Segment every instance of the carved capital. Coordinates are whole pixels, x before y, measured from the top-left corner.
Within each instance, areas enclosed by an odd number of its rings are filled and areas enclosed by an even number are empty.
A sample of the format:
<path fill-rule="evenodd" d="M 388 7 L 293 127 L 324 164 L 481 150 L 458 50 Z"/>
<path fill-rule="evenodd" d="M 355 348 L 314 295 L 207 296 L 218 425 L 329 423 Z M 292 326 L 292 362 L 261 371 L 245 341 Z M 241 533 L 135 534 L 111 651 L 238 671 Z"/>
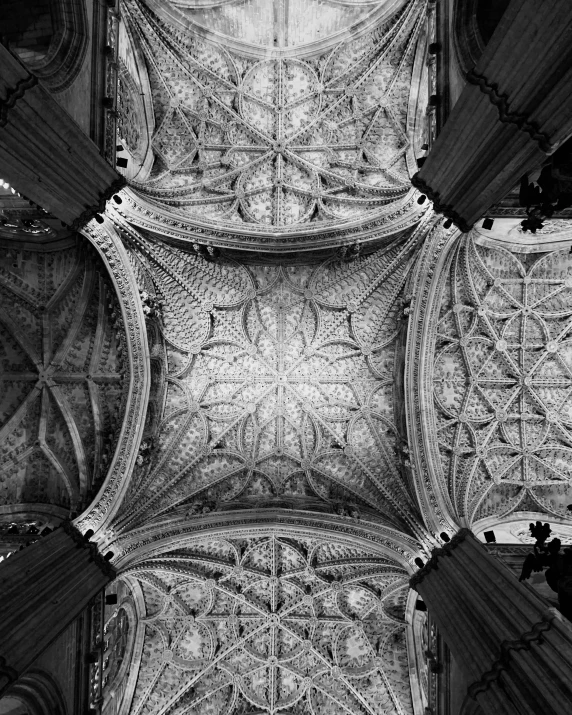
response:
<path fill-rule="evenodd" d="M 450 541 L 442 547 L 432 550 L 432 556 L 426 564 L 416 573 L 412 576 L 409 582 L 410 588 L 416 590 L 419 583 L 433 570 L 438 570 L 438 561 L 440 557 L 451 556 L 453 550 L 469 536 L 473 536 L 472 532 L 466 528 L 462 528 L 452 537 Z"/>
<path fill-rule="evenodd" d="M 434 210 L 452 220 L 455 225 L 463 232 L 466 233 L 470 231 L 472 227 L 453 207 L 451 204 L 447 204 L 441 203 L 439 191 L 433 190 L 420 176 L 418 171 L 411 179 L 412 185 L 427 196 L 432 201 Z"/>
<path fill-rule="evenodd" d="M 123 188 L 127 184 L 126 180 L 122 175 L 112 182 L 108 188 L 100 194 L 97 204 L 88 207 L 81 213 L 79 217 L 74 220 L 70 228 L 74 231 L 79 231 L 97 214 L 105 211 L 106 203 L 110 200 L 113 195 Z"/>
<path fill-rule="evenodd" d="M 115 579 L 116 575 L 116 571 L 113 567 L 99 552 L 96 545 L 86 540 L 83 534 L 73 525 L 71 521 L 63 521 L 61 526 L 65 532 L 72 538 L 79 548 L 89 549 L 91 558 L 101 571 L 111 580 Z"/>

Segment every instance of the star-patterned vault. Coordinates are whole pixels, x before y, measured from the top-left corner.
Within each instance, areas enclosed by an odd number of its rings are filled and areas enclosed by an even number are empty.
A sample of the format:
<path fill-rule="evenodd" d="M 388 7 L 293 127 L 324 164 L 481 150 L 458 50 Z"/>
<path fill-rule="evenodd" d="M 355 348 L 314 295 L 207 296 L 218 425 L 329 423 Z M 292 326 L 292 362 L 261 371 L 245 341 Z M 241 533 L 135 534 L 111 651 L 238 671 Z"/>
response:
<path fill-rule="evenodd" d="M 414 233 L 367 257 L 346 264 L 333 258 L 318 266 L 248 265 L 228 260 L 213 262 L 131 233 L 129 239 L 133 259 L 142 275 L 150 276 L 163 307 L 167 387 L 164 412 L 152 455 L 131 487 L 132 496 L 123 507 L 122 528 L 185 506 L 191 515 L 211 510 L 281 504 L 311 508 L 360 511 L 415 534 L 417 519 L 402 470 L 395 393 L 396 347 L 402 324 L 401 295 L 417 243 Z"/>
<path fill-rule="evenodd" d="M 127 0 L 124 11 L 135 42 L 143 48 L 153 99 L 155 126 L 152 141 L 155 161 L 149 177 L 134 184 L 139 195 L 153 206 L 167 208 L 174 217 L 205 226 L 265 233 L 306 231 L 309 226 L 341 228 L 345 224 L 386 216 L 391 206 L 401 207 L 411 193 L 409 176 L 416 166 L 411 141 L 417 110 L 414 99 L 421 74 L 420 59 L 424 45 L 418 41 L 424 22 L 422 2 L 408 2 L 360 41 L 346 41 L 312 59 L 271 57 L 252 59 L 231 52 L 222 44 L 206 41 L 199 35 L 178 31 L 138 0 Z"/>
<path fill-rule="evenodd" d="M 253 538 L 215 538 L 148 559 L 125 570 L 124 578 L 138 594 L 142 656 L 130 711 L 134 715 L 178 714 L 197 715 L 287 714 L 292 715 L 409 715 L 413 709 L 407 679 L 404 612 L 408 584 L 405 571 L 388 557 L 359 549 L 343 542 L 277 533 Z"/>
<path fill-rule="evenodd" d="M 501 518 L 515 511 L 539 511 L 562 516 L 571 497 L 572 419 L 570 397 L 572 393 L 572 263 L 568 250 L 539 254 L 514 254 L 502 249 L 483 248 L 465 237 L 454 252 L 446 272 L 447 281 L 442 300 L 435 357 L 434 386 L 437 431 L 444 481 L 456 514 L 472 522 L 491 515 Z"/>

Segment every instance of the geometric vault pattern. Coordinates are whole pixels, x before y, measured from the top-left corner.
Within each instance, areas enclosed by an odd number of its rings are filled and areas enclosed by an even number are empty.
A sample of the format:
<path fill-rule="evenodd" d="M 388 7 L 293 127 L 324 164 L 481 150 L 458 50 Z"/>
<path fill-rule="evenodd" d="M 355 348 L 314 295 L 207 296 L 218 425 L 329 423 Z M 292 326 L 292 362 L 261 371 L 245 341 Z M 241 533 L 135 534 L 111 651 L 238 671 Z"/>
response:
<path fill-rule="evenodd" d="M 400 440 L 395 421 L 394 373 L 396 362 L 396 342 L 401 324 L 400 296 L 417 242 L 411 237 L 346 265 L 332 259 L 319 266 L 244 265 L 230 260 L 211 262 L 160 243 L 137 239 L 132 255 L 142 274 L 148 272 L 163 303 L 168 388 L 163 419 L 151 463 L 142 470 L 124 507 L 123 526 L 184 506 L 192 514 L 215 508 L 252 507 L 288 502 L 292 506 L 366 512 L 412 534 L 418 522 L 401 471 Z"/>
<path fill-rule="evenodd" d="M 90 491 L 99 486 L 109 467 L 118 425 L 123 417 L 128 379 L 125 373 L 126 346 L 122 319 L 115 292 L 103 273 L 103 266 L 94 250 L 78 244 L 56 251 L 20 250 L 15 247 L 0 249 L 0 480 L 0 505 L 34 504 L 53 505 L 74 511 L 85 507 L 91 500 Z"/>
<path fill-rule="evenodd" d="M 572 258 L 567 250 L 539 255 L 515 255 L 504 250 L 483 248 L 467 237 L 459 242 L 450 262 L 437 331 L 434 373 L 434 389 L 438 437 L 443 472 L 455 513 L 471 522 L 493 514 L 500 517 L 516 510 L 545 511 L 563 516 L 572 495 L 572 319 Z"/>
<path fill-rule="evenodd" d="M 130 715 L 237 715 L 248 714 L 327 715 L 409 715 L 412 711 L 405 640 L 404 608 L 408 590 L 406 572 L 389 559 L 339 542 L 277 535 L 254 538 L 216 538 L 150 559 L 124 572 L 130 582 L 136 579 L 142 590 L 145 605 L 143 653 Z"/>
<path fill-rule="evenodd" d="M 380 213 L 384 206 L 405 196 L 411 190 L 406 155 L 410 145 L 407 130 L 413 65 L 425 3 L 412 1 L 367 37 L 343 43 L 314 59 L 252 59 L 230 54 L 223 45 L 209 43 L 189 33 L 177 33 L 136 0 L 129 0 L 125 6 L 145 55 L 153 95 L 156 129 L 152 140 L 156 163 L 149 179 L 136 187 L 141 194 L 185 217 L 233 229 L 247 223 L 249 230 L 290 230 L 302 224 L 336 225 L 357 219 L 364 220 Z"/>

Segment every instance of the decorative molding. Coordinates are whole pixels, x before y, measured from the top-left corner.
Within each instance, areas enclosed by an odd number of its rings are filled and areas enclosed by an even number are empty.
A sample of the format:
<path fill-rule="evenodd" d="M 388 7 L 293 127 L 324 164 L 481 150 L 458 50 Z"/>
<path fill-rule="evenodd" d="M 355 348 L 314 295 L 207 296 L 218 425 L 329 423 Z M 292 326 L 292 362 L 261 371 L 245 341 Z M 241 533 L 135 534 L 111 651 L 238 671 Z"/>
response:
<path fill-rule="evenodd" d="M 438 213 L 442 214 L 451 220 L 462 232 L 466 233 L 470 231 L 472 227 L 466 221 L 454 208 L 451 204 L 442 204 L 440 201 L 440 195 L 438 191 L 434 191 L 420 176 L 420 172 L 417 172 L 411 179 L 412 185 L 425 195 L 432 201 L 434 210 Z"/>
<path fill-rule="evenodd" d="M 437 446 L 428 435 L 432 434 L 426 403 L 429 388 L 425 386 L 427 372 L 431 370 L 432 358 L 431 342 L 438 316 L 438 302 L 435 296 L 440 294 L 442 287 L 439 275 L 451 249 L 459 239 L 458 229 L 446 230 L 433 214 L 425 222 L 426 239 L 416 262 L 415 270 L 406 289 L 413 298 L 406 343 L 404 389 L 406 400 L 406 412 L 408 443 L 412 457 L 412 483 L 425 523 L 433 535 L 431 546 L 441 542 L 437 536 L 443 529 L 456 531 L 459 527 L 447 496 L 433 486 L 435 480 L 433 475 L 435 460 L 433 453 Z"/>
<path fill-rule="evenodd" d="M 111 199 L 112 196 L 126 186 L 126 179 L 122 176 L 118 176 L 106 190 L 101 192 L 99 198 L 98 203 L 87 208 L 71 223 L 70 230 L 80 232 L 94 217 L 97 214 L 101 214 L 105 212 L 107 202 Z"/>
<path fill-rule="evenodd" d="M 474 538 L 472 532 L 466 528 L 462 528 L 452 537 L 450 541 L 439 548 L 433 549 L 431 558 L 428 561 L 419 571 L 412 576 L 409 582 L 410 588 L 417 590 L 417 587 L 432 570 L 437 570 L 439 558 L 450 557 L 454 549 L 468 537 Z"/>
<path fill-rule="evenodd" d="M 116 578 L 117 573 L 112 564 L 101 555 L 95 543 L 86 540 L 83 534 L 75 527 L 71 521 L 65 520 L 60 525 L 64 532 L 70 536 L 79 548 L 89 549 L 90 553 L 91 559 L 98 567 L 102 572 L 111 581 Z"/>
<path fill-rule="evenodd" d="M 543 615 L 542 620 L 534 624 L 530 630 L 522 634 L 519 639 L 511 641 L 506 640 L 501 643 L 499 658 L 494 662 L 489 670 L 485 672 L 480 680 L 473 683 L 469 686 L 467 691 L 469 697 L 476 699 L 479 694 L 489 689 L 500 677 L 503 671 L 507 669 L 512 651 L 530 650 L 533 644 L 542 645 L 543 633 L 551 629 L 553 620 L 562 617 L 556 610 L 551 608 L 546 611 Z"/>
<path fill-rule="evenodd" d="M 232 229 L 219 225 L 209 225 L 173 214 L 169 207 L 150 201 L 130 187 L 121 192 L 124 199 L 122 206 L 108 205 L 112 216 L 119 216 L 137 228 L 164 240 L 226 248 L 283 255 L 288 252 L 303 252 L 324 248 L 333 248 L 369 242 L 389 243 L 397 236 L 411 229 L 428 215 L 429 204 L 422 207 L 417 202 L 418 192 L 412 188 L 403 199 L 389 204 L 375 219 L 367 220 L 362 217 L 337 229 L 329 225 L 309 228 L 299 234 L 285 230 L 275 233 L 249 226 Z"/>
<path fill-rule="evenodd" d="M 376 548 L 397 561 L 405 569 L 411 573 L 414 569 L 414 558 L 421 550 L 421 542 L 386 525 L 339 516 L 273 508 L 269 509 L 252 509 L 240 512 L 215 512 L 206 516 L 190 517 L 176 512 L 163 520 L 149 523 L 141 527 L 111 536 L 105 543 L 105 548 L 114 551 L 114 565 L 121 574 L 140 559 L 152 557 L 179 544 L 189 546 L 209 535 L 223 538 L 232 536 L 238 538 L 243 534 L 264 536 L 279 530 L 310 538 L 320 533 L 325 538 L 335 538 L 347 544 L 360 544 L 364 548 Z"/>
<path fill-rule="evenodd" d="M 113 226 L 108 220 L 102 228 L 92 220 L 84 229 L 83 233 L 99 251 L 108 269 L 120 300 L 124 324 L 126 328 L 127 344 L 131 379 L 127 401 L 128 406 L 117 444 L 114 457 L 104 483 L 94 502 L 73 524 L 83 532 L 91 529 L 98 532 L 95 536 L 96 541 L 103 537 L 98 533 L 112 518 L 119 506 L 134 468 L 144 428 L 150 385 L 150 367 L 146 325 L 137 281 L 125 250 Z"/>
<path fill-rule="evenodd" d="M 38 84 L 38 78 L 30 73 L 29 76 L 18 81 L 15 87 L 6 89 L 6 98 L 0 101 L 0 127 L 6 126 L 8 119 L 8 111 L 14 107 L 17 101 L 23 97 L 26 91 Z"/>
<path fill-rule="evenodd" d="M 473 68 L 466 73 L 466 78 L 468 82 L 479 87 L 482 93 L 488 95 L 491 103 L 497 107 L 500 121 L 503 123 L 514 124 L 522 131 L 529 134 L 531 138 L 538 144 L 541 150 L 547 154 L 550 154 L 557 148 L 551 144 L 549 136 L 545 133 L 540 131 L 538 125 L 529 121 L 526 115 L 515 112 L 511 112 L 508 100 L 508 95 L 505 93 L 501 94 L 498 90 L 498 84 L 489 81 L 485 76 L 477 74 Z"/>

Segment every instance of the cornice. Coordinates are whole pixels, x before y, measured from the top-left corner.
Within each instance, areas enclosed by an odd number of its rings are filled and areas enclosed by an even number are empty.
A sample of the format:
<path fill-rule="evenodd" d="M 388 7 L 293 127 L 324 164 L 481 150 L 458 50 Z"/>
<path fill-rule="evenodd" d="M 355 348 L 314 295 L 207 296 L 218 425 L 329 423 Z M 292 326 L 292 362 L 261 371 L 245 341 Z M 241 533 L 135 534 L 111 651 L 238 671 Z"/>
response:
<path fill-rule="evenodd" d="M 79 217 L 74 220 L 70 227 L 71 231 L 79 231 L 98 214 L 104 213 L 107 203 L 111 198 L 115 194 L 123 188 L 126 184 L 126 179 L 122 176 L 118 176 L 105 191 L 101 192 L 97 203 L 88 207 L 81 213 Z"/>
<path fill-rule="evenodd" d="M 113 580 L 116 576 L 116 569 L 100 554 L 96 544 L 86 540 L 83 534 L 75 527 L 71 521 L 66 520 L 62 522 L 61 526 L 65 533 L 70 536 L 79 548 L 89 549 L 91 559 L 109 580 Z"/>
<path fill-rule="evenodd" d="M 432 201 L 435 212 L 443 215 L 450 219 L 462 232 L 466 233 L 470 231 L 472 227 L 454 208 L 452 204 L 447 204 L 441 203 L 439 192 L 431 188 L 421 177 L 418 171 L 411 179 L 412 185 L 425 195 Z"/>
<path fill-rule="evenodd" d="M 283 230 L 276 232 L 254 227 L 224 226 L 189 220 L 171 211 L 166 207 L 142 197 L 132 187 L 122 191 L 123 203 L 119 206 L 110 206 L 111 210 L 138 228 L 158 235 L 164 238 L 191 244 L 198 243 L 219 247 L 277 254 L 287 252 L 306 252 L 383 239 L 393 240 L 396 235 L 411 228 L 427 214 L 428 206 L 422 207 L 417 203 L 418 192 L 412 188 L 405 197 L 383 209 L 378 216 L 365 220 L 355 220 L 337 229 L 330 224 L 319 228 L 297 227 L 291 231 Z"/>

